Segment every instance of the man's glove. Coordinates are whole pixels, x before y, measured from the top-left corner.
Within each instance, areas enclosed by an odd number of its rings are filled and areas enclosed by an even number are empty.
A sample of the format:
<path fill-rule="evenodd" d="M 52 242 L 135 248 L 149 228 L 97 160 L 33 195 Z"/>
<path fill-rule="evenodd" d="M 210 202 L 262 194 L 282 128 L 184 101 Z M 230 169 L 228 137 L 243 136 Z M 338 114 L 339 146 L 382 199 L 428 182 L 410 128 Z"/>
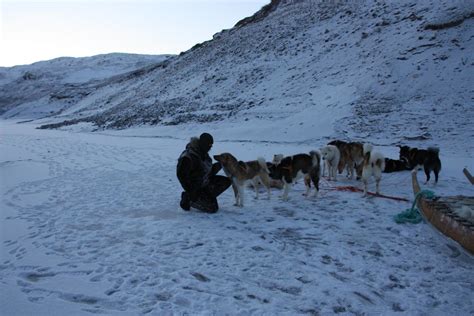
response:
<path fill-rule="evenodd" d="M 219 162 L 212 164 L 211 175 L 213 176 L 217 174 L 222 168 L 222 166 L 220 162 Z"/>

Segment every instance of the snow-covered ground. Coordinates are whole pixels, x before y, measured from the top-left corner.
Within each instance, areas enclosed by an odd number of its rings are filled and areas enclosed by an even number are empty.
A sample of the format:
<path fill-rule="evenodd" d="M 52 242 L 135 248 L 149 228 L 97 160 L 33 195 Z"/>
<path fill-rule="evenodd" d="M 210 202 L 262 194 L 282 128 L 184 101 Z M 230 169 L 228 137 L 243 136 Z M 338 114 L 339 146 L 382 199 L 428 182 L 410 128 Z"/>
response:
<path fill-rule="evenodd" d="M 295 142 L 261 141 L 273 134 L 244 134 L 244 127 L 240 139 L 230 139 L 222 130 L 199 126 L 135 129 L 94 133 L 34 129 L 35 125 L 1 121 L 0 150 L 0 235 L 0 315 L 57 315 L 102 314 L 111 315 L 166 314 L 296 315 L 362 314 L 375 315 L 472 315 L 474 311 L 474 258 L 426 224 L 397 225 L 392 216 L 410 207 L 411 203 L 379 198 L 362 198 L 361 194 L 333 190 L 337 186 L 362 184 L 340 177 L 337 182 L 322 181 L 320 198 L 307 200 L 301 196 L 305 189 L 300 181 L 291 192 L 289 202 L 279 200 L 280 191 L 273 190 L 271 200 L 253 200 L 253 191 L 248 188 L 245 208 L 235 207 L 231 189 L 219 197 L 220 211 L 211 215 L 195 211 L 185 212 L 179 208 L 180 187 L 175 176 L 176 159 L 192 134 L 207 131 L 214 133 L 215 143 L 211 153 L 231 152 L 243 160 L 264 156 L 270 160 L 274 153 L 294 154 L 318 148 L 327 141 L 321 137 L 313 142 Z M 428 184 L 428 188 L 441 195 L 474 194 L 460 170 L 465 166 L 474 171 L 473 153 L 445 153 L 441 144 L 442 171 L 438 185 Z M 383 175 L 382 193 L 412 199 L 409 171 Z M 390 157 L 397 157 L 396 147 L 376 147 Z"/>

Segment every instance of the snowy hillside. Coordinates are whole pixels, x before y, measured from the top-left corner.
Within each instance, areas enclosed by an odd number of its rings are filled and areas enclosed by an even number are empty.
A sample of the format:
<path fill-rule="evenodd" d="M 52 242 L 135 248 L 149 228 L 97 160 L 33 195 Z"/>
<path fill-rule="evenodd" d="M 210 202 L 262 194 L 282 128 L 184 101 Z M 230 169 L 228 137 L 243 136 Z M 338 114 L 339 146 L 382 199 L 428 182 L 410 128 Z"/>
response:
<path fill-rule="evenodd" d="M 115 81 L 81 95 L 74 106 L 46 123 L 87 121 L 104 128 L 123 128 L 144 124 L 176 125 L 191 122 L 226 122 L 226 130 L 244 125 L 252 128 L 253 134 L 265 134 L 265 130 L 274 130 L 271 140 L 300 141 L 312 141 L 315 128 L 345 139 L 351 135 L 383 143 L 381 129 L 388 130 L 391 142 L 427 141 L 431 145 L 455 137 L 473 137 L 473 132 L 468 123 L 473 116 L 474 57 L 474 3 L 470 1 L 379 1 L 321 2 L 309 1 L 273 1 L 269 9 L 255 19 L 247 19 L 237 27 L 216 34 L 213 40 L 203 43 L 155 68 Z M 236 139 L 245 139 L 245 135 L 235 131 L 229 133 Z M 438 120 L 447 120 L 441 129 L 437 127 Z M 48 106 L 56 107 L 57 102 L 49 100 Z"/>
<path fill-rule="evenodd" d="M 91 57 L 79 58 L 63 57 L 48 61 L 39 62 L 29 65 L 10 67 L 0 67 L 0 113 L 5 118 L 12 117 L 30 119 L 56 115 L 75 104 L 80 99 L 107 85 L 107 81 L 113 79 L 118 75 L 128 73 L 161 62 L 170 56 L 139 55 L 114 53 L 113 54 L 99 55 Z"/>

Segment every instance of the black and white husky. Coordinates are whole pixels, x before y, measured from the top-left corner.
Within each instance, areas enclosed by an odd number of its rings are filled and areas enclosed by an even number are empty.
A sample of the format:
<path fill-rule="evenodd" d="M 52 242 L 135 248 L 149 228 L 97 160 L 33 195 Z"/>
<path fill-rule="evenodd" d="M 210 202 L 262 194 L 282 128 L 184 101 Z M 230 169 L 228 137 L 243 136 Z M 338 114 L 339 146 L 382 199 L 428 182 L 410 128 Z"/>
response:
<path fill-rule="evenodd" d="M 426 184 L 430 179 L 430 174 L 432 170 L 435 177 L 435 183 L 439 182 L 438 181 L 438 176 L 441 169 L 441 161 L 439 157 L 439 148 L 433 147 L 429 147 L 427 150 L 415 148 L 412 148 L 408 146 L 399 146 L 400 150 L 400 159 L 404 159 L 408 164 L 409 169 L 423 167 L 426 175 Z"/>
<path fill-rule="evenodd" d="M 321 154 L 317 151 L 312 151 L 308 154 L 301 154 L 285 157 L 269 171 L 274 179 L 282 179 L 283 183 L 284 192 L 282 197 L 284 201 L 288 200 L 288 196 L 290 188 L 296 180 L 303 177 L 305 185 L 307 190 L 304 196 L 309 197 L 311 185 L 311 181 L 316 189 L 314 195 L 317 196 L 319 191 L 320 165 Z"/>

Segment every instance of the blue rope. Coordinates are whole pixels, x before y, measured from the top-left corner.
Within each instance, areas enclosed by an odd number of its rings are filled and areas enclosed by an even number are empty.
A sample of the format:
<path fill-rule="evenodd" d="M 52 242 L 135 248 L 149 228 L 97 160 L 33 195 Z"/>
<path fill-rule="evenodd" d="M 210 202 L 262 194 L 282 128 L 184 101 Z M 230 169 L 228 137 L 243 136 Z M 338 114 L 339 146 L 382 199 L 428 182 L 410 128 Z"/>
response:
<path fill-rule="evenodd" d="M 421 196 L 426 198 L 431 199 L 435 197 L 435 193 L 433 191 L 427 190 L 422 190 L 416 194 L 415 199 L 412 205 L 411 209 L 407 209 L 403 212 L 394 216 L 394 218 L 395 222 L 399 224 L 408 223 L 416 224 L 422 221 L 422 219 L 421 215 L 416 207 L 417 202 Z"/>

